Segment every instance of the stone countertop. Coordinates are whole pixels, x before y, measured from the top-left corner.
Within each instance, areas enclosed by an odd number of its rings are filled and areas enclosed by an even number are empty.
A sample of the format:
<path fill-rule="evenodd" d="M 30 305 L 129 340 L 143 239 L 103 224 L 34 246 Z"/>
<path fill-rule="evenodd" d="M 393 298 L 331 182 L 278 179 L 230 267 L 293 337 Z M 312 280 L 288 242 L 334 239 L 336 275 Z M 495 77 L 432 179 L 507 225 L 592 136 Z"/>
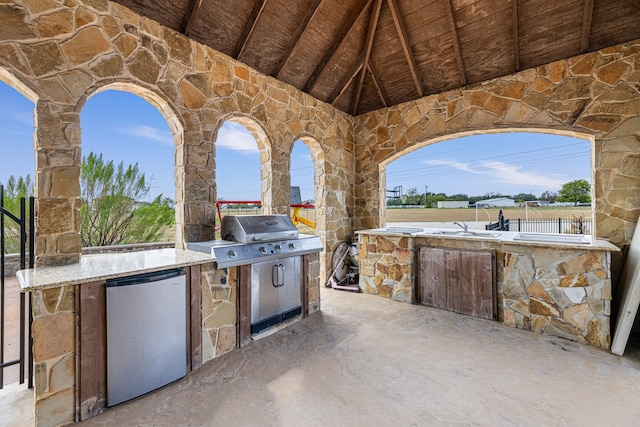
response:
<path fill-rule="evenodd" d="M 172 248 L 133 252 L 96 254 L 90 255 L 83 255 L 79 263 L 61 266 L 46 266 L 30 269 L 20 270 L 16 274 L 22 292 L 26 292 L 68 285 L 79 284 L 114 278 L 159 271 L 167 269 L 203 264 L 215 261 L 215 257 L 208 254 L 187 250 L 180 250 Z"/>
<path fill-rule="evenodd" d="M 518 235 L 539 236 L 544 236 L 545 234 L 528 233 L 522 232 L 500 231 L 469 230 L 474 236 L 456 235 L 452 233 L 463 231 L 458 229 L 419 227 L 401 227 L 396 226 L 389 227 L 356 231 L 356 234 L 381 235 L 400 236 L 418 238 L 432 238 L 453 239 L 474 241 L 495 242 L 501 244 L 507 244 L 523 246 L 546 247 L 550 248 L 563 249 L 602 250 L 613 252 L 617 252 L 621 249 L 606 240 L 599 239 L 595 239 L 591 236 L 583 236 L 587 239 L 588 243 L 580 243 L 558 242 L 538 240 L 518 240 Z M 559 238 L 573 236 L 575 235 L 558 234 L 556 235 L 546 234 L 553 237 L 558 236 Z M 452 234 L 441 234 L 443 232 Z"/>

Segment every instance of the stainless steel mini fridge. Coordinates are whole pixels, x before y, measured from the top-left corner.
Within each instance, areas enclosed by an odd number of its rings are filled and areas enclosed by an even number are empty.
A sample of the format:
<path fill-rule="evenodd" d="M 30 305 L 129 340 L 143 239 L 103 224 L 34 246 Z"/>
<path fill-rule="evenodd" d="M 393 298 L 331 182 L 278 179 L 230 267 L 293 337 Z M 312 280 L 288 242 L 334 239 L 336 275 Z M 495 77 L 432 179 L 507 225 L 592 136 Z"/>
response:
<path fill-rule="evenodd" d="M 187 367 L 186 354 L 186 278 L 184 269 L 180 268 L 110 280 L 107 281 L 106 293 L 107 317 L 107 406 L 115 405 L 147 393 L 185 376 Z"/>

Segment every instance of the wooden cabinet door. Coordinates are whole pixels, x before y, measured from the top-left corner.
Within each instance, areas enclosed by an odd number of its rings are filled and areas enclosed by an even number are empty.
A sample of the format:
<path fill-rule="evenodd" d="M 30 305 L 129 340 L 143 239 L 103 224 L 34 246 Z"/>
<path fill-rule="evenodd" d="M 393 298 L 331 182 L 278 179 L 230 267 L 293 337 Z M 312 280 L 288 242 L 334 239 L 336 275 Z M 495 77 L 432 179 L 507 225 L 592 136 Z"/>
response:
<path fill-rule="evenodd" d="M 419 254 L 419 295 L 421 304 L 436 307 L 463 314 L 494 320 L 496 316 L 495 269 L 495 254 L 492 252 L 425 247 L 421 247 Z"/>
<path fill-rule="evenodd" d="M 447 275 L 445 261 L 445 249 L 428 247 L 421 247 L 419 254 L 419 281 L 420 285 L 419 294 L 421 304 L 431 306 L 438 308 L 447 309 L 446 277 Z"/>

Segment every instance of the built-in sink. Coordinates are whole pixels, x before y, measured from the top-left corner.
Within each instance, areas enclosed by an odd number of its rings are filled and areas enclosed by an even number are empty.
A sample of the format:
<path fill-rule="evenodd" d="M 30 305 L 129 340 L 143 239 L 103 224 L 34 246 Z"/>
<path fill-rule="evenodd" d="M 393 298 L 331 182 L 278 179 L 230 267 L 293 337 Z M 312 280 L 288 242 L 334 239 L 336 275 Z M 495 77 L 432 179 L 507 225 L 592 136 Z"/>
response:
<path fill-rule="evenodd" d="M 384 231 L 392 233 L 409 234 L 417 233 L 421 233 L 425 230 L 423 228 L 413 227 L 389 226 L 391 227 L 386 227 L 385 226 Z"/>
<path fill-rule="evenodd" d="M 587 236 L 581 235 L 559 234 L 548 234 L 526 233 L 520 233 L 514 236 L 513 240 L 525 241 L 542 242 L 562 243 L 575 244 L 590 244 L 590 240 Z"/>
<path fill-rule="evenodd" d="M 435 235 L 456 236 L 463 237 L 486 238 L 497 238 L 501 236 L 501 233 L 490 233 L 478 231 L 451 230 L 439 230 L 426 233 Z"/>

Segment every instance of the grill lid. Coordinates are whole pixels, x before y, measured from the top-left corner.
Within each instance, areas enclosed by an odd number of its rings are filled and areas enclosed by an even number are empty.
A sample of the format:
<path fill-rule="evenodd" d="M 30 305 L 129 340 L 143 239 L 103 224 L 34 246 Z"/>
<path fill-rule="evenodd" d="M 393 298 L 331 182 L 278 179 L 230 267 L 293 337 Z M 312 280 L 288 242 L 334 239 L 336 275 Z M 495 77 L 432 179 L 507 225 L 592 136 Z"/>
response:
<path fill-rule="evenodd" d="M 287 215 L 261 215 L 251 216 L 241 215 L 239 216 L 229 215 L 222 218 L 221 231 L 222 240 L 233 241 L 242 243 L 263 242 L 287 239 L 294 239 L 298 238 L 298 230 Z"/>

